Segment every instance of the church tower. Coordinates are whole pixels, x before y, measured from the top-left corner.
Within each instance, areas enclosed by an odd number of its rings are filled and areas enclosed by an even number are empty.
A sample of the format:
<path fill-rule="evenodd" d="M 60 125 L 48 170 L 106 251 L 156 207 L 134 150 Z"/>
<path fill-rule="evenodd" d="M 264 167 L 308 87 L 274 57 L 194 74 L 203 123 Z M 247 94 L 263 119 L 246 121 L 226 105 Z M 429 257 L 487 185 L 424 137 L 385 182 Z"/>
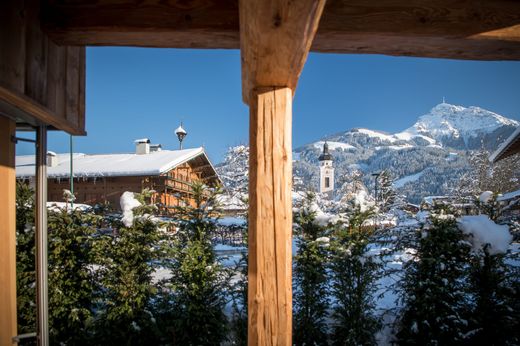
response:
<path fill-rule="evenodd" d="M 334 190 L 334 169 L 332 163 L 333 159 L 331 154 L 330 154 L 327 142 L 325 142 L 323 148 L 323 153 L 319 156 L 320 174 L 320 183 L 319 192 L 328 194 L 329 197 L 332 197 Z"/>

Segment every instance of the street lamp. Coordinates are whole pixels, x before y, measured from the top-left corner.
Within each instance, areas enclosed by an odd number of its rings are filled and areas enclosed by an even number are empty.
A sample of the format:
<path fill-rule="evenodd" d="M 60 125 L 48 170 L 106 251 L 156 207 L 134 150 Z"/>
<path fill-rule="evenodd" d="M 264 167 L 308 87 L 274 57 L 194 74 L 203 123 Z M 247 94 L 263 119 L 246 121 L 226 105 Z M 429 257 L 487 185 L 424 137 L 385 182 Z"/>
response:
<path fill-rule="evenodd" d="M 371 175 L 375 177 L 375 201 L 377 204 L 378 196 L 378 179 L 382 172 L 376 172 L 378 173 L 374 173 Z"/>
<path fill-rule="evenodd" d="M 175 133 L 177 136 L 178 137 L 180 150 L 182 150 L 182 143 L 184 138 L 186 137 L 187 133 L 183 128 L 182 125 L 182 121 L 180 125 L 175 131 Z"/>

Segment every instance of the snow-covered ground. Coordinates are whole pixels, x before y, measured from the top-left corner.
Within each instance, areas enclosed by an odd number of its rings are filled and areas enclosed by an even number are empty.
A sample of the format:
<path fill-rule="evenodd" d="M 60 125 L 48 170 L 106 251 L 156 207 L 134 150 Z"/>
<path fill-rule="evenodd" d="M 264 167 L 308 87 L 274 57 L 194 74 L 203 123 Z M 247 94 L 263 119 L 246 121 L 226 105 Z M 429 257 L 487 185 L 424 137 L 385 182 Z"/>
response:
<path fill-rule="evenodd" d="M 394 181 L 392 185 L 393 185 L 394 188 L 400 188 L 404 186 L 406 184 L 417 180 L 424 174 L 424 170 L 417 173 L 403 177 L 399 179 Z"/>
<path fill-rule="evenodd" d="M 348 150 L 354 149 L 355 151 L 357 148 L 349 144 L 340 142 L 331 141 L 327 141 L 328 146 L 330 150 L 335 150 L 339 149 Z M 322 150 L 324 145 L 325 141 L 319 141 L 314 143 L 314 147 L 317 149 Z"/>

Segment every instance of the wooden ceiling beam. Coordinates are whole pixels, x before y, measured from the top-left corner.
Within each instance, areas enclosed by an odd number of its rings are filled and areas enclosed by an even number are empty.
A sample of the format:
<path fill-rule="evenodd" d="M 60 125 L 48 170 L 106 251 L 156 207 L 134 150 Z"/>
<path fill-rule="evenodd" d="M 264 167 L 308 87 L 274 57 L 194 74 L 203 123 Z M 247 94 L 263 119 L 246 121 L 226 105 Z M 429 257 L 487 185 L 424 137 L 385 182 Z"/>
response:
<path fill-rule="evenodd" d="M 338 53 L 359 53 L 442 58 L 488 60 L 520 60 L 520 1 L 506 0 L 329 0 L 324 10 L 319 29 L 310 51 Z M 81 0 L 70 2 L 44 0 L 43 26 L 48 35 L 59 45 L 128 46 L 224 49 L 238 49 L 240 45 L 238 0 L 176 1 L 168 2 L 153 0 L 138 3 L 132 0 Z"/>

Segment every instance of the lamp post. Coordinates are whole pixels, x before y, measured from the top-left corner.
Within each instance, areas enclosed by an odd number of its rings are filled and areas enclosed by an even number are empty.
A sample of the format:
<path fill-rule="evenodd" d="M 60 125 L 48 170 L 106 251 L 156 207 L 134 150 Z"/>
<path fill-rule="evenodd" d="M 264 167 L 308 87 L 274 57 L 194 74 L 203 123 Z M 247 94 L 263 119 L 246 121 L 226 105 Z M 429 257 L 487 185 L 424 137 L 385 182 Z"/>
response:
<path fill-rule="evenodd" d="M 377 204 L 378 196 L 378 179 L 381 174 L 381 172 L 376 172 L 378 173 L 374 173 L 371 175 L 375 177 L 375 201 Z"/>
<path fill-rule="evenodd" d="M 187 134 L 187 133 L 182 126 L 182 121 L 180 125 L 175 131 L 176 136 L 177 135 L 179 142 L 179 147 L 181 151 L 182 149 L 182 143 Z"/>

